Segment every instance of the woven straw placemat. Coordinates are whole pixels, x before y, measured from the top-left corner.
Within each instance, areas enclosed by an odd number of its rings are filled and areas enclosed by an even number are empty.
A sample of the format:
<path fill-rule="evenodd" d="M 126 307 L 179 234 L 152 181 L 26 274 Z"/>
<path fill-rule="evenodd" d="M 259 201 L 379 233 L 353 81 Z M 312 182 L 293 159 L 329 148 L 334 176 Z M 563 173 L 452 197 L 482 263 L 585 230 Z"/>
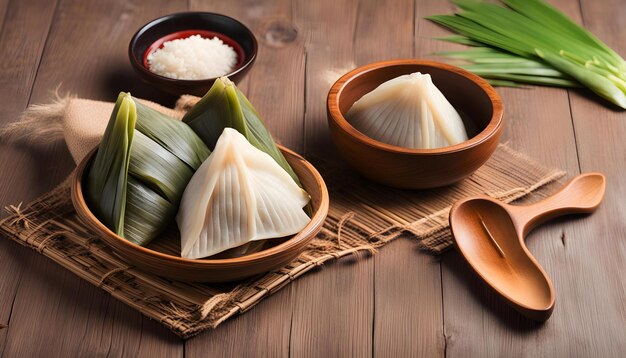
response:
<path fill-rule="evenodd" d="M 402 235 L 417 238 L 422 248 L 436 254 L 450 247 L 451 240 L 448 228 L 448 211 L 456 200 L 469 195 L 486 194 L 508 202 L 521 198 L 532 192 L 542 195 L 549 191 L 544 186 L 564 176 L 562 171 L 545 168 L 504 145 L 500 145 L 490 160 L 469 178 L 455 185 L 440 189 L 424 191 L 404 191 L 376 185 L 352 174 L 346 168 L 319 162 L 315 163 L 327 182 L 331 197 L 330 211 L 322 231 L 296 260 L 279 270 L 241 282 L 229 284 L 194 284 L 170 281 L 135 269 L 120 259 L 78 220 L 70 199 L 69 180 L 25 207 L 20 205 L 7 207 L 11 215 L 0 222 L 0 233 L 21 244 L 30 247 L 151 318 L 161 322 L 182 338 L 188 338 L 208 328 L 213 328 L 234 315 L 245 312 L 257 303 L 315 267 L 329 260 L 365 251 L 372 253 L 388 242 Z"/>

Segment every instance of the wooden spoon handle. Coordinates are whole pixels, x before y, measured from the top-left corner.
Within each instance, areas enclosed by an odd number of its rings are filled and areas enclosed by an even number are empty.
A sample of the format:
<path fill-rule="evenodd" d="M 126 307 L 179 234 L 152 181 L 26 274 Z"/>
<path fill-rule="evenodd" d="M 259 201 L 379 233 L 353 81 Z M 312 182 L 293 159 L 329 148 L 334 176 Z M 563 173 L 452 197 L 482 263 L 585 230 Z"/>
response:
<path fill-rule="evenodd" d="M 513 211 L 514 215 L 513 219 L 520 230 L 523 237 L 535 227 L 547 221 L 559 216 L 577 213 L 591 213 L 599 206 L 604 196 L 606 183 L 604 175 L 597 173 L 585 173 L 575 177 L 569 182 L 560 191 L 549 197 L 541 201 L 531 205 L 525 206 L 515 206 Z"/>

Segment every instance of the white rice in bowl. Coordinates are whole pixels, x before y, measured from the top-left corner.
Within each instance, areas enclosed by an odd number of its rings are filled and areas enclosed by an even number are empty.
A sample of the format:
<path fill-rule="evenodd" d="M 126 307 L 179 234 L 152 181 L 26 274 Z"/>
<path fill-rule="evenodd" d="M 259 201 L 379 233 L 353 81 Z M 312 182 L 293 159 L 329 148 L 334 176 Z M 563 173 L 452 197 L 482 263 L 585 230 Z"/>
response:
<path fill-rule="evenodd" d="M 150 71 L 156 74 L 166 77 L 176 79 L 197 80 L 220 77 L 231 72 L 237 63 L 237 54 L 232 47 L 224 43 L 221 39 L 214 37 L 210 39 L 204 38 L 199 35 L 194 35 L 187 38 L 174 40 L 165 42 L 162 47 L 148 55 L 147 60 Z"/>

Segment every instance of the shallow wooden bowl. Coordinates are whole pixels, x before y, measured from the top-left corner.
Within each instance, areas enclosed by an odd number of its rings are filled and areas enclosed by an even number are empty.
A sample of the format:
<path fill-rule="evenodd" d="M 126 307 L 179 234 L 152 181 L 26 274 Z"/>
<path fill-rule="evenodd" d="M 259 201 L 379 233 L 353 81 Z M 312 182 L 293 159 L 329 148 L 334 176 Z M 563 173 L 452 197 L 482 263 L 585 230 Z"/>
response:
<path fill-rule="evenodd" d="M 78 166 L 71 187 L 73 205 L 80 219 L 92 230 L 118 255 L 130 264 L 148 272 L 174 280 L 192 282 L 224 282 L 238 280 L 282 267 L 297 257 L 321 229 L 328 212 L 329 202 L 329 195 L 323 179 L 317 170 L 301 156 L 283 147 L 278 146 L 300 179 L 304 189 L 310 194 L 313 214 L 311 222 L 299 233 L 290 237 L 271 240 L 262 251 L 234 258 L 188 259 L 180 258 L 180 236 L 175 224 L 146 247 L 136 245 L 118 236 L 101 223 L 92 213 L 86 204 L 83 194 L 83 179 L 95 155 L 95 151 L 89 154 Z"/>
<path fill-rule="evenodd" d="M 327 100 L 328 120 L 331 136 L 341 156 L 358 172 L 374 181 L 394 187 L 410 189 L 423 189 L 444 186 L 457 182 L 470 175 L 487 161 L 497 147 L 503 124 L 503 105 L 495 90 L 483 79 L 462 69 L 446 64 L 430 61 L 407 59 L 378 62 L 358 68 L 342 76 L 331 88 Z M 401 75 L 409 74 L 414 72 L 429 73 L 436 85 L 460 114 L 470 131 L 469 136 L 473 136 L 468 141 L 452 146 L 435 149 L 409 149 L 380 142 L 365 135 L 354 128 L 343 116 L 357 100 L 384 82 Z"/>

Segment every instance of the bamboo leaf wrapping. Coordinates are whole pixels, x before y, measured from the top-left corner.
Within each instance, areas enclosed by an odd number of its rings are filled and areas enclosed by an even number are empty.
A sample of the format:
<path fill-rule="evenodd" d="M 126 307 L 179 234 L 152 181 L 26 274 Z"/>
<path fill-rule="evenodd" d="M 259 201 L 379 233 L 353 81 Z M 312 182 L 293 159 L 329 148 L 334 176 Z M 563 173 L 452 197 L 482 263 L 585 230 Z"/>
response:
<path fill-rule="evenodd" d="M 188 123 L 209 148 L 213 149 L 225 127 L 233 128 L 240 132 L 255 147 L 268 154 L 300 185 L 299 179 L 275 144 L 271 135 L 264 125 L 259 115 L 250 103 L 237 87 L 226 76 L 218 79 L 207 93 L 183 118 L 183 122 Z"/>
<path fill-rule="evenodd" d="M 117 234 L 136 244 L 145 245 L 167 227 L 173 220 L 185 188 L 194 172 L 209 155 L 210 151 L 203 142 L 188 125 L 167 116 L 133 100 L 130 94 L 121 93 L 119 97 L 93 163 L 87 176 L 86 197 L 90 208 L 103 223 Z"/>

